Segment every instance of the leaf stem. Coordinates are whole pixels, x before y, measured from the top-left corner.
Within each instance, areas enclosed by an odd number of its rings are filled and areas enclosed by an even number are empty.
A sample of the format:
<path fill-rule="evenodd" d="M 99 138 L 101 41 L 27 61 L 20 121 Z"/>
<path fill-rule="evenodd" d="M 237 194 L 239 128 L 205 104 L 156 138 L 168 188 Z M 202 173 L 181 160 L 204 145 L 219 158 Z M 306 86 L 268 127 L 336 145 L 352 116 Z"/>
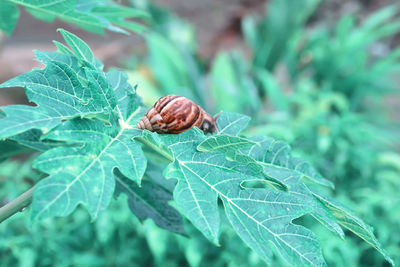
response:
<path fill-rule="evenodd" d="M 137 138 L 136 140 L 143 144 L 144 145 L 150 148 L 156 152 L 164 158 L 171 162 L 175 161 L 174 160 L 174 157 L 169 153 L 163 149 L 157 146 L 143 138 Z"/>
<path fill-rule="evenodd" d="M 0 223 L 7 219 L 13 215 L 24 210 L 24 208 L 28 206 L 32 202 L 32 198 L 34 189 L 34 187 L 31 187 L 31 188 L 19 196 L 17 198 L 6 204 L 2 207 L 0 209 Z"/>

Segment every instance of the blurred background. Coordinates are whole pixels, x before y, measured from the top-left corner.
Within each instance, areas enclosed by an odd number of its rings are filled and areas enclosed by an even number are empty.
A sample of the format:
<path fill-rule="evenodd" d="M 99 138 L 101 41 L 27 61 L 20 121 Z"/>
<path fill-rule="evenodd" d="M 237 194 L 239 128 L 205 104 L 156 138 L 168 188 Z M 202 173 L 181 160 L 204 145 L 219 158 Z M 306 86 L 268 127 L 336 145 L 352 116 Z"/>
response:
<path fill-rule="evenodd" d="M 0 33 L 0 83 L 41 65 L 33 60 L 33 49 L 55 51 L 51 40 L 62 40 L 56 29 L 61 27 L 76 34 L 88 43 L 96 56 L 105 63 L 105 67 L 125 70 L 148 106 L 165 94 L 179 94 L 191 98 L 212 114 L 220 110 L 244 113 L 253 118 L 246 135 L 266 135 L 289 142 L 296 154 L 308 159 L 322 174 L 337 185 L 335 190 L 329 193 L 352 209 L 367 223 L 373 226 L 377 237 L 394 261 L 400 263 L 400 92 L 400 5 L 388 0 L 191 0 L 119 1 L 124 5 L 147 11 L 152 17 L 149 29 L 145 34 L 122 35 L 108 32 L 103 36 L 92 34 L 60 21 L 49 23 L 37 20 L 21 9 L 21 17 L 11 38 Z M 32 228 L 27 212 L 20 213 L 0 225 L 0 266 L 264 266 L 257 255 L 247 248 L 225 223 L 221 236 L 221 247 L 215 247 L 187 222 L 187 237 L 167 232 L 154 225 L 152 221 L 139 222 L 130 212 L 122 195 L 96 221 L 91 222 L 86 210 L 78 209 L 69 217 L 49 219 Z M 325 257 L 329 266 L 388 266 L 382 256 L 359 238 L 348 232 L 344 242 L 324 228 L 314 224 L 312 229 L 320 239 Z M 29 167 L 33 157 L 15 158 L 0 162 L 0 203 L 6 203 L 34 184 L 41 176 Z M 0 93 L 0 106 L 27 102 L 21 88 L 1 88 Z M 283 262 L 277 259 L 272 266 L 284 266 Z"/>

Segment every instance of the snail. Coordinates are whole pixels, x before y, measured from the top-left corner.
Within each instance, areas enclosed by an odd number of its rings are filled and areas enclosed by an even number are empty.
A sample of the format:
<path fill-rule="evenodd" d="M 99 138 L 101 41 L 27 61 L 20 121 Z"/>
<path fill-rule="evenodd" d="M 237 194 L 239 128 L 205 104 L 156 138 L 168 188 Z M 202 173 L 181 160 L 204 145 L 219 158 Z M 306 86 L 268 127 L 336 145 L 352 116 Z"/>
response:
<path fill-rule="evenodd" d="M 168 95 L 161 98 L 155 103 L 153 107 L 149 109 L 136 126 L 140 129 L 145 129 L 154 132 L 160 133 L 177 134 L 185 131 L 195 126 L 201 129 L 205 133 L 211 133 L 218 131 L 216 121 L 221 112 L 215 117 L 213 117 L 206 112 L 198 105 L 186 98 L 178 95 Z"/>

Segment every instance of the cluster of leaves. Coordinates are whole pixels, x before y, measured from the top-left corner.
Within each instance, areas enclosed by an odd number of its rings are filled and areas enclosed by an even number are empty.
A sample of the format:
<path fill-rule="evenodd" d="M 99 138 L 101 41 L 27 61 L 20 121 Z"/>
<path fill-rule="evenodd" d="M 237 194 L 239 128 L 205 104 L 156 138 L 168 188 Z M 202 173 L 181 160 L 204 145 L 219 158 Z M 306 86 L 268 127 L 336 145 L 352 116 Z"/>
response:
<path fill-rule="evenodd" d="M 180 214 L 184 215 L 207 239 L 218 245 L 220 232 L 220 218 L 219 199 L 223 205 L 226 217 L 239 237 L 266 262 L 271 262 L 274 250 L 285 260 L 294 265 L 309 266 L 321 266 L 325 264 L 319 242 L 312 232 L 303 226 L 294 224 L 293 220 L 308 214 L 337 235 L 344 238 L 343 227 L 358 235 L 384 255 L 387 260 L 391 261 L 374 236 L 371 229 L 339 203 L 317 192 L 314 185 L 333 186 L 302 158 L 293 157 L 287 144 L 265 136 L 247 138 L 239 135 L 249 122 L 249 117 L 235 113 L 222 113 L 217 122 L 219 131 L 217 135 L 206 136 L 199 129 L 195 128 L 178 135 L 161 135 L 137 129 L 135 126 L 146 110 L 135 90 L 128 82 L 125 74 L 119 71 L 103 72 L 103 66 L 93 55 L 89 47 L 76 36 L 64 30 L 60 31 L 69 47 L 57 42 L 57 52 L 35 52 L 36 57 L 45 67 L 19 76 L 4 83 L 2 87 L 24 86 L 27 98 L 37 106 L 12 105 L 4 107 L 0 125 L 2 142 L 13 142 L 26 147 L 44 152 L 33 162 L 33 167 L 48 176 L 35 185 L 31 216 L 34 221 L 49 217 L 70 215 L 80 203 L 86 208 L 93 219 L 109 206 L 113 195 L 126 194 L 131 211 L 140 219 L 152 218 L 157 225 L 177 233 L 184 233 Z M 168 180 L 157 178 L 164 168 L 161 158 L 167 165 L 163 173 Z M 173 200 L 173 206 L 167 204 Z"/>
<path fill-rule="evenodd" d="M 290 81 L 276 81 L 274 76 L 266 71 L 260 76 L 260 67 L 256 67 L 255 76 L 260 82 L 261 89 L 268 97 L 269 107 L 273 110 L 268 118 L 251 129 L 252 133 L 265 134 L 287 141 L 296 148 L 296 153 L 310 160 L 323 175 L 332 179 L 336 187 L 335 194 L 337 198 L 359 210 L 376 226 L 377 236 L 386 238 L 383 242 L 390 248 L 392 255 L 398 255 L 399 240 L 387 233 L 399 227 L 400 213 L 387 210 L 400 201 L 394 189 L 398 183 L 392 176 L 392 172 L 398 170 L 397 154 L 392 152 L 399 140 L 390 132 L 393 122 L 388 120 L 385 106 L 381 103 L 398 88 L 392 74 L 399 74 L 399 49 L 390 50 L 390 40 L 399 30 L 397 16 L 399 8 L 395 6 L 388 6 L 370 16 L 360 23 L 356 23 L 356 16 L 344 16 L 333 29 L 324 25 L 308 31 L 299 25 L 300 32 L 289 39 L 289 48 L 279 59 L 280 70 L 276 67 L 268 70 L 275 73 L 287 69 L 286 77 Z M 349 263 L 375 265 L 384 264 L 381 259 L 371 252 L 368 247 L 361 246 L 356 238 L 350 238 L 345 247 L 340 240 L 324 237 L 330 240 L 330 246 L 323 249 L 329 263 L 338 266 Z M 257 35 L 256 42 L 263 43 L 263 38 L 273 38 L 275 35 L 263 30 L 262 26 L 269 18 L 264 18 L 259 25 L 255 24 Z M 298 9 L 299 13 L 311 14 L 305 9 Z M 320 229 L 316 229 L 319 236 L 326 236 Z M 357 246 L 357 250 L 349 249 Z"/>
<path fill-rule="evenodd" d="M 165 92 L 168 84 L 178 89 L 180 94 L 188 96 L 200 103 L 203 98 L 197 97 L 195 84 L 215 97 L 203 104 L 210 110 L 223 110 L 251 114 L 253 121 L 246 133 L 272 136 L 278 139 L 284 139 L 295 147 L 295 153 L 310 160 L 324 176 L 333 180 L 337 189 L 334 194 L 344 202 L 363 212 L 376 227 L 378 236 L 383 237 L 392 255 L 399 255 L 398 239 L 388 232 L 399 227 L 400 213 L 390 211 L 400 200 L 395 190 L 398 184 L 392 173 L 398 171 L 398 154 L 390 152 L 398 141 L 393 134 L 387 131 L 388 121 L 381 102 L 397 86 L 392 76 L 399 71 L 398 48 L 391 52 L 387 42 L 398 32 L 397 6 L 389 6 L 375 13 L 358 24 L 356 16 L 345 16 L 333 27 L 324 24 L 314 25 L 311 31 L 304 26 L 321 1 L 303 0 L 295 5 L 289 1 L 269 1 L 264 18 L 249 16 L 244 19 L 242 29 L 246 42 L 253 52 L 252 62 L 248 62 L 236 51 L 218 53 L 208 71 L 203 62 L 192 50 L 195 43 L 194 33 L 184 36 L 193 36 L 185 42 L 177 43 L 175 38 L 164 27 L 160 27 L 157 41 L 150 40 L 152 36 L 148 37 L 150 59 L 139 63 L 136 71 L 131 77 L 133 81 L 140 81 L 143 92 L 153 92 L 144 96 L 145 103 L 151 103 Z M 323 229 L 315 229 L 320 237 L 325 235 L 331 245 L 323 248 L 329 264 L 340 266 L 348 263 L 378 265 L 385 264 L 377 253 L 372 253 L 368 247 L 360 245 L 356 237 L 350 236 L 346 245 L 326 234 Z M 161 75 L 153 70 L 162 65 L 165 70 L 173 70 L 171 75 Z M 162 21 L 163 25 L 181 25 L 170 21 L 175 19 L 171 14 L 168 22 Z M 148 13 L 158 16 L 161 12 L 152 8 L 147 8 Z M 183 49 L 189 49 L 190 53 L 182 53 Z M 239 100 L 241 105 L 231 105 Z M 144 77 L 150 82 L 143 82 Z M 270 112 L 265 117 L 265 110 Z"/>
<path fill-rule="evenodd" d="M 296 64 L 290 64 L 291 77 L 296 78 L 306 72 L 312 73 L 312 78 L 316 85 L 324 91 L 332 91 L 347 99 L 349 106 L 349 110 L 366 113 L 371 109 L 371 105 L 378 105 L 383 95 L 393 92 L 396 86 L 393 82 L 393 75 L 399 72 L 400 49 L 396 48 L 391 49 L 390 44 L 385 38 L 392 37 L 399 32 L 400 19 L 396 19 L 399 9 L 395 6 L 389 6 L 380 10 L 358 25 L 354 16 L 345 16 L 339 21 L 334 29 L 321 28 L 306 37 L 305 43 L 292 59 Z M 370 115 L 377 117 L 374 111 Z M 369 101 L 366 106 L 365 100 Z"/>
<path fill-rule="evenodd" d="M 305 23 L 321 1 L 322 0 L 305 0 L 293 2 L 289 0 L 273 1 L 268 5 L 266 5 L 266 15 L 261 19 L 257 19 L 253 16 L 249 16 L 244 19 L 242 27 L 243 27 L 244 38 L 253 52 L 252 65 L 258 69 L 265 69 L 272 72 L 278 64 L 287 54 L 296 44 L 296 38 L 303 33 Z"/>
<path fill-rule="evenodd" d="M 24 7 L 26 11 L 36 18 L 44 21 L 51 22 L 56 18 L 73 24 L 85 30 L 96 33 L 104 33 L 104 29 L 121 33 L 128 33 L 125 29 L 137 32 L 141 32 L 146 28 L 138 23 L 126 19 L 147 19 L 149 15 L 136 9 L 125 7 L 117 4 L 110 0 L 64 0 L 60 1 L 44 0 L 5 0 L 0 2 L 0 29 L 9 35 L 11 35 L 18 21 L 20 15 L 18 6 Z"/>

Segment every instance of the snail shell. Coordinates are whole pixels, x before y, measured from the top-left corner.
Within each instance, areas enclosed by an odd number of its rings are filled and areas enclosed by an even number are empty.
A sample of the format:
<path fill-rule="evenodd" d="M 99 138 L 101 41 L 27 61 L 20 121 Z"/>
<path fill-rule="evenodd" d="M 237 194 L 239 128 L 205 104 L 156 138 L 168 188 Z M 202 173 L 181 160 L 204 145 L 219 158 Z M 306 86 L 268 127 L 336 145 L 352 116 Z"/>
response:
<path fill-rule="evenodd" d="M 175 134 L 185 131 L 195 126 L 199 128 L 204 132 L 213 132 L 217 129 L 216 124 L 216 119 L 207 113 L 199 106 L 187 98 L 177 95 L 168 95 L 159 99 L 147 112 L 137 125 L 138 129 L 145 129 L 153 132 Z"/>

